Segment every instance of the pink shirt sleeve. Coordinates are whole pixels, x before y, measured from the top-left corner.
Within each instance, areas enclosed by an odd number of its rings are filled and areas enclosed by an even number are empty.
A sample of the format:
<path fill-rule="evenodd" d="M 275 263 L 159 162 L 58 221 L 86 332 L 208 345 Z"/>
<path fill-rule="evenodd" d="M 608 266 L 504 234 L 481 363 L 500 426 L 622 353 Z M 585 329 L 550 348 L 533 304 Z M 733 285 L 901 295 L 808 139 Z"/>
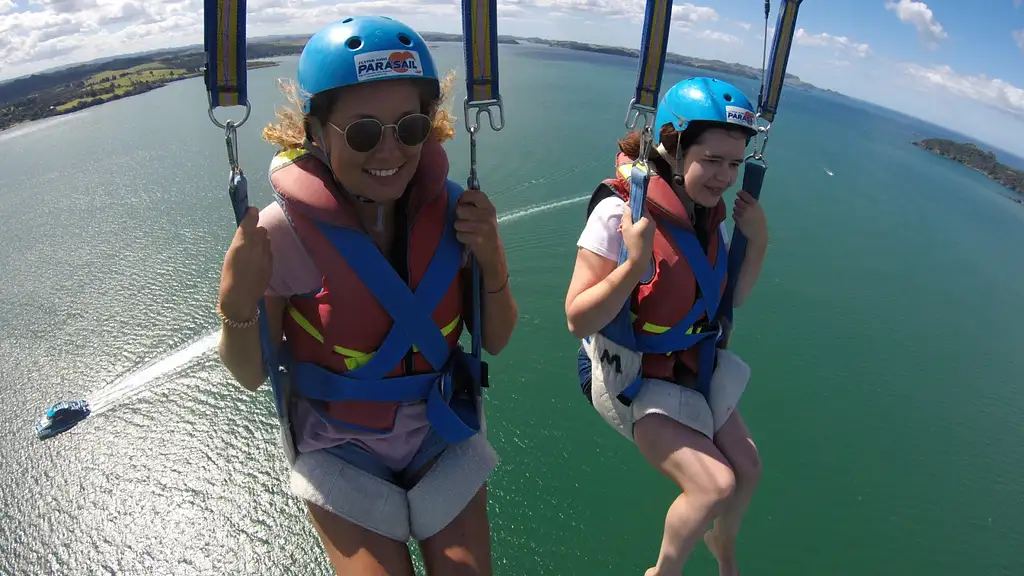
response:
<path fill-rule="evenodd" d="M 273 260 L 273 272 L 266 294 L 268 296 L 289 296 L 317 291 L 321 288 L 321 276 L 313 262 L 289 222 L 278 202 L 273 202 L 260 212 L 259 225 L 267 230 L 270 241 Z"/>

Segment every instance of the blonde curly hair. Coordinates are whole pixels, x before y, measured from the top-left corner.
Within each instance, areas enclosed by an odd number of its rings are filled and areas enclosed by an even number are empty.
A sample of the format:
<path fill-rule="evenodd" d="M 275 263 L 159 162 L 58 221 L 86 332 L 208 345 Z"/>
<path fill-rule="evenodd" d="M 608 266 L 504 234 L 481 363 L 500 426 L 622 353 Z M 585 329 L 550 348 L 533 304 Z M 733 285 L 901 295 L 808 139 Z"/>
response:
<path fill-rule="evenodd" d="M 262 131 L 262 136 L 265 141 L 278 146 L 283 150 L 301 148 L 305 140 L 307 115 L 302 113 L 301 102 L 298 96 L 298 87 L 295 82 L 290 80 L 278 80 L 278 85 L 292 106 L 278 108 L 275 112 L 277 123 L 268 124 Z M 426 112 L 433 120 L 432 134 L 441 144 L 453 138 L 455 133 L 454 126 L 456 119 L 449 110 L 452 83 L 455 77 L 455 72 L 451 71 L 440 81 L 440 97 L 430 103 Z"/>

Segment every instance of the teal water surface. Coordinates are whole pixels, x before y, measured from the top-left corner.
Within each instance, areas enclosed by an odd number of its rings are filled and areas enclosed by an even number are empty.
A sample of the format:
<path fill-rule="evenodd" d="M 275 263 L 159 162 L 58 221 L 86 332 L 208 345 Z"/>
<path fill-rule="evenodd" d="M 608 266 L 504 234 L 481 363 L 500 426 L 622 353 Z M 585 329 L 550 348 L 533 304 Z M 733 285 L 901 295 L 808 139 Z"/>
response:
<path fill-rule="evenodd" d="M 759 286 L 738 314 L 733 346 L 754 369 L 741 409 L 765 461 L 763 479 L 742 530 L 739 550 L 744 574 L 874 574 L 1024 574 L 1023 530 L 1017 518 L 1024 507 L 1021 382 L 1024 377 L 1020 246 L 1024 246 L 1024 209 L 984 176 L 910 145 L 914 134 L 948 136 L 942 129 L 830 95 L 787 90 L 771 138 L 763 200 L 772 242 Z M 234 224 L 226 196 L 226 158 L 222 134 L 209 123 L 202 81 L 196 79 L 0 135 L 0 574 L 331 574 L 300 503 L 289 495 L 269 390 L 250 395 L 233 383 L 210 347 L 167 374 L 120 389 L 118 403 L 50 442 L 36 441 L 31 424 L 58 399 L 88 397 L 151 360 L 214 333 L 216 286 Z M 530 46 L 501 46 L 502 85 L 507 127 L 480 135 L 480 180 L 498 208 L 521 318 L 512 343 L 492 364 L 487 406 L 488 434 L 503 459 L 489 485 L 496 574 L 639 574 L 656 559 L 664 513 L 677 491 L 591 410 L 575 381 L 576 343 L 565 328 L 563 303 L 588 194 L 611 172 L 636 63 L 628 59 Z M 239 135 L 254 205 L 271 202 L 265 171 L 273 150 L 258 134 L 283 101 L 274 80 L 295 75 L 296 58 L 283 58 L 279 67 L 250 71 L 252 116 Z M 454 177 L 462 181 L 468 170 L 468 140 L 462 126 L 448 149 Z M 443 66 L 461 71 L 459 46 L 443 44 L 434 49 Z M 686 573 L 715 574 L 712 557 L 700 548 Z M 668 69 L 666 84 L 695 71 Z M 727 78 L 756 95 L 752 80 Z"/>

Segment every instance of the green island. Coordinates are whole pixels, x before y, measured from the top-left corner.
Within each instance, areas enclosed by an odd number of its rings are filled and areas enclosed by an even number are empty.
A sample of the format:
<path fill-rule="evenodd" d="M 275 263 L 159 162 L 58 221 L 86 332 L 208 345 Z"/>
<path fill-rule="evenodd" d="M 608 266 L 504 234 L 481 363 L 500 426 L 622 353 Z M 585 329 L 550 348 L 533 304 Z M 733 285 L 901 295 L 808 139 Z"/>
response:
<path fill-rule="evenodd" d="M 980 148 L 975 143 L 962 143 L 946 139 L 934 138 L 928 138 L 912 142 L 912 144 L 936 154 L 956 161 L 983 174 L 1002 185 L 1024 196 L 1024 171 L 1014 169 L 999 162 L 995 154 Z M 1024 199 L 1018 198 L 1010 198 L 1015 202 L 1024 204 Z"/>
<path fill-rule="evenodd" d="M 66 114 L 115 100 L 147 92 L 179 80 L 202 76 L 205 69 L 205 60 L 201 45 L 103 59 L 0 82 L 0 131 L 23 123 Z M 310 35 L 290 35 L 249 40 L 247 47 L 248 69 L 278 66 L 277 62 L 266 59 L 299 54 Z M 534 37 L 527 38 L 499 35 L 498 44 L 538 44 L 557 48 L 621 56 L 636 59 L 639 55 L 639 50 L 571 41 L 551 40 Z M 761 70 L 749 66 L 715 60 L 706 60 L 668 52 L 665 63 L 673 64 L 760 80 Z M 428 43 L 462 42 L 462 34 L 426 32 L 421 34 Z M 786 84 L 802 90 L 822 90 L 787 73 Z"/>

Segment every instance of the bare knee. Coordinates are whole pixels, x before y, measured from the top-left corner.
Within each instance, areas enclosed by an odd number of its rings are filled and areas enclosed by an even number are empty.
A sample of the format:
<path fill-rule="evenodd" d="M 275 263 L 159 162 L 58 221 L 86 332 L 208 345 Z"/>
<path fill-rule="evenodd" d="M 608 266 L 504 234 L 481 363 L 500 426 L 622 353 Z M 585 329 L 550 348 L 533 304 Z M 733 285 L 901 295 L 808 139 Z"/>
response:
<path fill-rule="evenodd" d="M 757 484 L 761 476 L 762 464 L 759 452 L 744 421 L 737 410 L 718 432 L 715 437 L 715 443 L 727 459 L 736 477 L 737 484 L 744 490 Z"/>
<path fill-rule="evenodd" d="M 758 451 L 755 446 L 751 443 L 751 450 L 742 458 L 737 462 L 733 463 L 733 469 L 737 479 L 737 483 L 744 486 L 751 486 L 755 485 L 759 482 L 762 471 L 762 462 Z"/>
<path fill-rule="evenodd" d="M 762 462 L 758 450 L 751 440 L 745 443 L 742 449 L 734 450 L 727 454 L 732 469 L 736 478 L 736 482 L 743 490 L 754 486 L 759 482 L 762 471 Z"/>
<path fill-rule="evenodd" d="M 713 507 L 726 500 L 732 495 L 736 487 L 736 478 L 728 461 L 710 439 L 700 433 L 669 418 L 656 414 L 643 416 L 634 426 L 634 439 L 638 448 L 648 461 L 680 486 L 686 495 L 708 506 Z"/>
<path fill-rule="evenodd" d="M 733 495 L 737 485 L 737 478 L 735 473 L 727 467 L 722 466 L 707 470 L 698 478 L 684 486 L 684 492 L 695 498 L 701 499 L 713 508 L 719 507 Z"/>

